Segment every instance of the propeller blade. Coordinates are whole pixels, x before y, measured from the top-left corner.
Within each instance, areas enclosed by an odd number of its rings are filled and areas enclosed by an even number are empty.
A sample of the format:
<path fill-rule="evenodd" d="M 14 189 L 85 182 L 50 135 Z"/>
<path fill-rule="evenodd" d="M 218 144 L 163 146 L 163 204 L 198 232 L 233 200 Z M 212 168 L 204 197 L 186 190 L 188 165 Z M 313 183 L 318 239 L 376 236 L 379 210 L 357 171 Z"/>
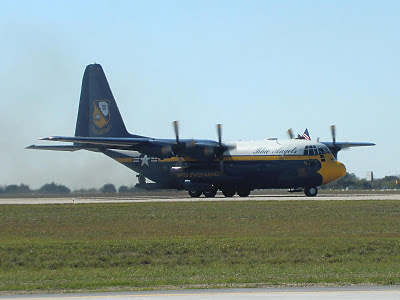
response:
<path fill-rule="evenodd" d="M 219 159 L 219 168 L 221 173 L 223 173 L 224 169 L 223 153 L 225 149 L 223 149 L 222 140 L 222 126 L 221 124 L 217 124 L 217 128 L 218 140 L 220 148 L 219 155 L 218 153 Z"/>
<path fill-rule="evenodd" d="M 176 143 L 179 144 L 179 134 L 178 121 L 174 121 L 173 124 L 174 129 L 176 138 Z"/>
<path fill-rule="evenodd" d="M 218 140 L 220 146 L 222 146 L 222 126 L 221 124 L 217 124 L 217 128 Z"/>
<path fill-rule="evenodd" d="M 335 125 L 331 125 L 331 132 L 333 144 L 335 147 L 336 143 L 336 127 Z"/>
<path fill-rule="evenodd" d="M 291 128 L 287 130 L 288 136 L 289 134 L 290 139 L 293 139 L 294 137 L 294 135 L 292 129 Z"/>

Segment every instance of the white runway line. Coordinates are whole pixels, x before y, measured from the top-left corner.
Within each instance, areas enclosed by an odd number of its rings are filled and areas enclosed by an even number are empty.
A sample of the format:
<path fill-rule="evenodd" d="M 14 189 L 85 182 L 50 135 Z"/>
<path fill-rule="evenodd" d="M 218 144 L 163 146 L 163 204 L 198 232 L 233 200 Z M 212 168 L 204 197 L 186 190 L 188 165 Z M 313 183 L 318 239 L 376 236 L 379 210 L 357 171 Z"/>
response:
<path fill-rule="evenodd" d="M 219 299 L 223 300 L 234 299 L 321 299 L 362 299 L 366 300 L 379 299 L 400 299 L 400 290 L 398 286 L 371 286 L 369 287 L 323 287 L 281 288 L 258 288 L 228 289 L 176 290 L 133 292 L 91 293 L 38 295 L 15 295 L 0 297 L 0 299 L 39 300 L 62 299 L 87 299 L 91 300 L 102 299 L 110 299 L 114 300 L 125 299 L 136 299 L 141 298 L 162 300 L 183 299 L 187 300 L 204 299 Z"/>
<path fill-rule="evenodd" d="M 54 198 L 0 198 L 0 205 L 9 204 L 78 204 L 101 203 L 135 203 L 158 202 L 199 202 L 222 201 L 302 201 L 309 200 L 313 201 L 324 200 L 322 201 L 339 200 L 400 200 L 400 194 L 383 194 L 338 194 L 332 195 L 322 194 L 316 197 L 307 197 L 301 194 L 265 195 L 251 195 L 245 198 L 237 196 L 231 198 L 227 198 L 221 195 L 218 195 L 214 198 L 207 198 L 203 197 L 197 198 L 186 197 L 158 196 L 144 196 L 118 197 L 76 197 Z"/>

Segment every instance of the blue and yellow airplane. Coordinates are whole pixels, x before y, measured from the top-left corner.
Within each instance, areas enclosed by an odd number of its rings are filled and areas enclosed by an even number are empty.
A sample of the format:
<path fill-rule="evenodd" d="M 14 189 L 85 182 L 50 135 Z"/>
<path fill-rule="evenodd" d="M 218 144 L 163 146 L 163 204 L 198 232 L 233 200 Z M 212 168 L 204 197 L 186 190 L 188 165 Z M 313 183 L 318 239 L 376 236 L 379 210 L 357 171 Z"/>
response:
<path fill-rule="evenodd" d="M 290 129 L 291 140 L 266 139 L 259 141 L 239 141 L 223 143 L 221 124 L 217 125 L 218 140 L 180 139 L 178 132 L 178 122 L 174 121 L 175 139 L 160 139 L 131 134 L 127 131 L 101 65 L 93 64 L 87 66 L 83 78 L 75 133 L 74 137 L 53 136 L 40 139 L 42 140 L 74 143 L 67 145 L 40 146 L 32 145 L 27 149 L 67 151 L 85 150 L 103 153 L 138 173 L 138 187 L 146 189 L 170 189 L 187 190 L 192 197 L 198 197 L 203 194 L 207 197 L 214 197 L 219 189 L 227 198 L 237 194 L 242 197 L 248 196 L 253 189 L 287 188 L 291 191 L 304 191 L 307 196 L 316 196 L 318 192 L 317 186 L 329 183 L 347 174 L 345 166 L 337 160 L 337 154 L 341 149 L 357 146 L 373 146 L 373 143 L 344 143 L 335 141 L 335 127 L 331 126 L 332 134 L 332 142 L 317 142 L 306 139 L 294 138 Z M 145 179 L 150 179 L 153 183 L 147 183 Z"/>

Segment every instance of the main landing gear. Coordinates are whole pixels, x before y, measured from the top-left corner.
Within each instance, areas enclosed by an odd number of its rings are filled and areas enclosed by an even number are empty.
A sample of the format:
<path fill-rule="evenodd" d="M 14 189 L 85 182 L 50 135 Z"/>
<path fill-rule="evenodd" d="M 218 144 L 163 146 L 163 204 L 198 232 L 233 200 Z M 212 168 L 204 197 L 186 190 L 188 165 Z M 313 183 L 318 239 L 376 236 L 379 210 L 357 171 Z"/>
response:
<path fill-rule="evenodd" d="M 238 188 L 232 187 L 224 187 L 226 188 L 221 188 L 221 190 L 222 194 L 226 197 L 233 197 L 236 193 L 241 197 L 246 197 L 250 195 L 251 189 L 248 187 L 236 187 Z M 215 197 L 216 193 L 217 193 L 217 189 L 214 189 L 210 190 L 189 190 L 188 192 L 191 197 L 197 198 L 201 196 L 203 193 L 206 198 L 210 198 Z"/>
<path fill-rule="evenodd" d="M 203 191 L 203 193 L 206 198 L 210 198 L 215 197 L 215 196 L 217 192 L 217 190 L 215 189 L 211 189 L 213 190 L 209 190 Z"/>
<path fill-rule="evenodd" d="M 241 197 L 245 197 L 249 196 L 250 192 L 251 192 L 250 188 L 246 187 L 238 187 L 237 192 L 237 194 Z"/>
<path fill-rule="evenodd" d="M 235 188 L 226 188 L 222 190 L 222 194 L 226 197 L 232 197 L 234 196 L 236 192 Z"/>
<path fill-rule="evenodd" d="M 205 194 L 203 195 L 207 198 L 211 198 L 216 196 L 217 190 L 213 190 L 215 189 L 211 190 L 204 190 L 206 191 L 198 190 L 192 190 L 188 191 L 190 197 L 197 198 L 201 196 L 201 194 Z"/>
<path fill-rule="evenodd" d="M 194 198 L 196 198 L 200 197 L 200 196 L 202 193 L 202 191 L 194 190 L 192 191 L 188 191 L 189 195 Z"/>
<path fill-rule="evenodd" d="M 205 194 L 203 195 L 207 198 L 211 198 L 216 196 L 217 190 L 204 190 L 206 191 L 198 190 L 192 190 L 188 192 L 190 196 L 190 197 L 197 198 L 201 196 L 201 194 Z"/>

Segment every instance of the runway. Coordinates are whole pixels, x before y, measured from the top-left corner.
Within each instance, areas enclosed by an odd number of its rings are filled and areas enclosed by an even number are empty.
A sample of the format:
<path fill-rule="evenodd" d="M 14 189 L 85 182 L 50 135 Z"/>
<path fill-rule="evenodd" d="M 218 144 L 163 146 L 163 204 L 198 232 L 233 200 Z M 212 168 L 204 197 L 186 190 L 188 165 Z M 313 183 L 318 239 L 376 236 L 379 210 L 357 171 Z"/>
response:
<path fill-rule="evenodd" d="M 192 290 L 178 290 L 156 291 L 133 292 L 93 293 L 69 294 L 31 295 L 13 295 L 0 297 L 0 299 L 39 300 L 62 299 L 86 299 L 90 300 L 105 299 L 117 300 L 124 299 L 136 299 L 141 298 L 163 300 L 170 300 L 174 299 L 185 300 L 208 299 L 218 299 L 222 300 L 235 299 L 341 299 L 345 298 L 352 299 L 362 299 L 366 300 L 373 299 L 400 299 L 400 286 L 382 286 L 360 287 L 355 287 L 306 287 L 284 288 L 254 288 L 232 289 L 216 289 L 208 290 L 204 289 Z"/>
<path fill-rule="evenodd" d="M 216 198 L 207 198 L 203 197 L 197 198 L 192 198 L 188 196 L 159 195 L 141 195 L 124 197 L 118 196 L 106 196 L 75 197 L 49 198 L 0 198 L 0 205 L 9 204 L 78 204 L 101 203 L 131 203 L 154 202 L 194 202 L 217 201 L 288 201 L 321 200 L 326 201 L 339 200 L 343 201 L 352 200 L 400 200 L 400 193 L 392 193 L 388 192 L 378 193 L 361 193 L 347 194 L 343 193 L 333 194 L 321 194 L 315 197 L 307 197 L 302 194 L 293 194 L 285 193 L 279 194 L 251 195 L 245 198 L 237 196 L 227 198 L 221 194 L 217 194 Z"/>

